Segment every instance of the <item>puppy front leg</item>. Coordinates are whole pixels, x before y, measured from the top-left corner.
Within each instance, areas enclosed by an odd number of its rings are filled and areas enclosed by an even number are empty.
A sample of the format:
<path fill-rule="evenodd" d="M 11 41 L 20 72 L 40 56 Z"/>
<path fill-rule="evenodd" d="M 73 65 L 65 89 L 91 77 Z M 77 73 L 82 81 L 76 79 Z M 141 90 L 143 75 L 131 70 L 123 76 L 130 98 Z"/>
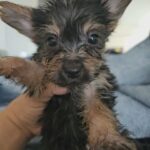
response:
<path fill-rule="evenodd" d="M 136 150 L 136 147 L 134 143 L 119 133 L 119 124 L 112 111 L 98 98 L 95 93 L 91 96 L 93 97 L 85 97 L 84 104 L 84 116 L 86 124 L 87 124 L 88 134 L 89 150 Z"/>
<path fill-rule="evenodd" d="M 90 150 L 136 150 L 134 143 L 133 143 L 121 135 L 117 126 L 117 121 L 114 117 L 111 111 L 108 109 L 100 102 L 96 99 L 92 101 L 88 107 L 87 105 L 85 116 L 86 114 L 86 123 L 87 121 L 89 131 L 88 132 L 88 137 Z"/>
<path fill-rule="evenodd" d="M 42 84 L 45 72 L 43 67 L 42 66 L 38 64 L 33 61 L 27 60 L 17 57 L 0 57 L 0 73 L 1 77 L 2 75 L 17 82 L 18 83 L 25 85 L 30 90 L 28 91 L 33 91 L 39 92 L 39 91 L 42 86 Z"/>

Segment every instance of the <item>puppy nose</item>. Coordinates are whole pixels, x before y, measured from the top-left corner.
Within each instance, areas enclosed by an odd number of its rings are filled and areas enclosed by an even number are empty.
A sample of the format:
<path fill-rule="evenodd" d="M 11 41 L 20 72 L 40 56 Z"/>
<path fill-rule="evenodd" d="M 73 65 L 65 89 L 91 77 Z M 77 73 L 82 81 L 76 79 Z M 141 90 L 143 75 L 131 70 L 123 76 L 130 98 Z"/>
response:
<path fill-rule="evenodd" d="M 80 76 L 83 66 L 83 64 L 78 60 L 66 60 L 64 63 L 63 67 L 64 71 L 65 74 L 70 78 L 76 78 Z"/>

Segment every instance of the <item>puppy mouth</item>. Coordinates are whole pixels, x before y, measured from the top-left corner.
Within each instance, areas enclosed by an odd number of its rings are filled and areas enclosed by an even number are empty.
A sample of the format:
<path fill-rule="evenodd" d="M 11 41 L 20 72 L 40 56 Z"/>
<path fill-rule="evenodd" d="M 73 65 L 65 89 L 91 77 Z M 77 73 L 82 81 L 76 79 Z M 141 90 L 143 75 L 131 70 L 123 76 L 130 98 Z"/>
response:
<path fill-rule="evenodd" d="M 80 74 L 71 75 L 67 75 L 63 72 L 62 72 L 57 76 L 59 77 L 55 77 L 54 82 L 59 85 L 61 86 L 65 86 L 72 87 L 77 86 L 83 84 L 85 84 L 91 82 L 91 79 L 89 75 L 86 71 L 82 72 L 78 73 Z"/>

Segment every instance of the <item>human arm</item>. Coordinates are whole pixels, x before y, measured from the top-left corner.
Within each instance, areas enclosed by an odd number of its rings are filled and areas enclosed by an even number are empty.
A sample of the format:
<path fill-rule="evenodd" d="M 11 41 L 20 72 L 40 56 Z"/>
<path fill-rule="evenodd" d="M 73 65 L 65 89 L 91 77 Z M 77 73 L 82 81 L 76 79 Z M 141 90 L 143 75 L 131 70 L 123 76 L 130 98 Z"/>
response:
<path fill-rule="evenodd" d="M 30 97 L 26 94 L 24 94 L 16 98 L 5 110 L 0 113 L 0 146 L 1 150 L 22 150 L 28 141 L 33 137 L 40 134 L 41 124 L 38 124 L 38 121 L 47 103 L 53 95 L 61 95 L 66 93 L 68 89 L 62 88 L 61 88 L 53 84 L 49 84 L 46 89 L 40 97 Z"/>

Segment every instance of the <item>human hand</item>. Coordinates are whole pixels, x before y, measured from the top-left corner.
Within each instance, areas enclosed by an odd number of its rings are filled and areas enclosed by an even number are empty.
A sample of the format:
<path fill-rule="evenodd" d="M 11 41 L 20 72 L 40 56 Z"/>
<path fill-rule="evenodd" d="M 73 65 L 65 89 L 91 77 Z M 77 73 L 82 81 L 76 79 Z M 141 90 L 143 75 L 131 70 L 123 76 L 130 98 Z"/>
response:
<path fill-rule="evenodd" d="M 41 130 L 41 125 L 38 121 L 40 118 L 46 106 L 48 101 L 55 95 L 62 95 L 67 93 L 67 89 L 65 88 L 59 87 L 56 85 L 52 83 L 51 83 L 47 85 L 47 87 L 43 93 L 38 97 L 35 96 L 31 97 L 26 94 L 23 94 L 15 99 L 4 111 L 5 115 L 18 129 L 19 130 L 28 136 L 32 137 L 40 134 Z"/>

